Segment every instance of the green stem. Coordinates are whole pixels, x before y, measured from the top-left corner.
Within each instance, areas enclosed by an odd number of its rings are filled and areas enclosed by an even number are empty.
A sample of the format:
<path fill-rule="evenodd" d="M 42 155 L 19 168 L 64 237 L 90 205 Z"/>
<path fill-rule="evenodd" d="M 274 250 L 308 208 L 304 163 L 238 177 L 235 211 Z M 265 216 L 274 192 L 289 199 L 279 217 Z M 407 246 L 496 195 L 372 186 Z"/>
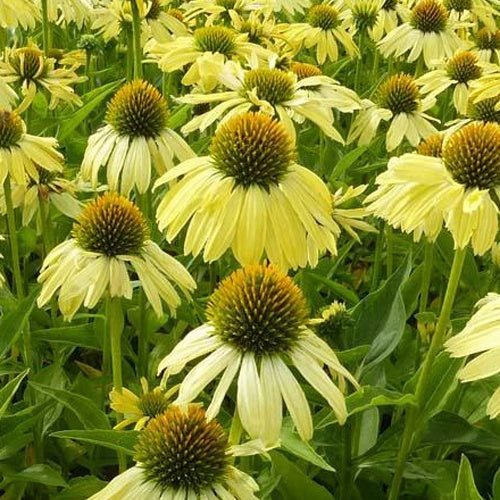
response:
<path fill-rule="evenodd" d="M 45 55 L 48 56 L 50 49 L 50 23 L 48 15 L 48 0 L 41 0 L 42 20 L 42 28 L 43 46 Z"/>
<path fill-rule="evenodd" d="M 362 59 L 364 44 L 364 32 L 362 31 L 360 32 L 359 41 L 359 49 L 360 53 L 358 58 L 356 62 L 355 78 L 354 83 L 354 91 L 359 94 L 360 86 L 360 79 L 361 69 L 363 61 Z"/>
<path fill-rule="evenodd" d="M 387 277 L 391 276 L 393 272 L 393 232 L 392 227 L 388 224 L 386 227 L 386 244 L 387 248 L 386 255 Z"/>
<path fill-rule="evenodd" d="M 416 404 L 409 411 L 406 420 L 403 435 L 398 454 L 395 471 L 388 498 L 388 500 L 398 500 L 402 480 L 407 458 L 412 448 L 412 443 L 421 408 L 425 402 L 424 399 L 433 363 L 438 353 L 442 346 L 449 321 L 465 258 L 466 253 L 466 249 L 457 249 L 455 252 L 451 270 L 447 287 L 441 311 L 431 343 L 418 378 L 415 392 Z"/>
<path fill-rule="evenodd" d="M 12 199 L 12 193 L 9 174 L 7 175 L 3 186 L 5 199 L 10 246 L 12 261 L 12 269 L 15 287 L 18 298 L 23 298 L 24 294 L 23 282 L 20 265 L 20 261 L 15 216 Z"/>
<path fill-rule="evenodd" d="M 373 268 L 372 280 L 371 287 L 371 291 L 374 291 L 378 286 L 381 268 L 382 266 L 382 249 L 384 242 L 384 234 L 385 222 L 382 221 L 380 225 L 376 243 L 375 256 Z"/>
<path fill-rule="evenodd" d="M 419 312 L 424 312 L 427 308 L 429 291 L 432 273 L 433 265 L 433 259 L 434 247 L 432 242 L 426 241 L 424 245 L 424 259 L 422 273 L 422 277 L 419 301 Z"/>
<path fill-rule="evenodd" d="M 341 484 L 340 499 L 343 500 L 349 500 L 352 498 L 351 491 L 352 479 L 351 470 L 352 466 L 351 462 L 352 446 L 352 442 L 351 425 L 348 420 L 343 429 L 344 439 L 344 446 L 342 460 L 341 481 L 340 486 Z"/>
<path fill-rule="evenodd" d="M 51 249 L 52 247 L 51 235 L 52 233 L 50 221 L 50 208 L 48 202 L 43 199 L 39 193 L 38 199 L 39 203 L 41 228 L 43 245 L 43 255 L 45 259 L 45 257 Z"/>
<path fill-rule="evenodd" d="M 231 446 L 235 446 L 240 443 L 243 431 L 241 420 L 238 413 L 237 408 L 235 408 L 228 439 L 228 441 Z"/>
<path fill-rule="evenodd" d="M 121 297 L 112 297 L 108 299 L 108 325 L 111 350 L 112 366 L 113 382 L 113 386 L 116 391 L 121 392 L 123 387 L 122 370 L 122 357 L 121 346 L 122 334 L 124 326 L 124 319 L 121 301 Z M 124 453 L 118 452 L 119 469 L 120 473 L 126 471 L 126 459 Z M 117 413 L 117 424 L 122 420 L 122 415 Z"/>
<path fill-rule="evenodd" d="M 126 51 L 126 81 L 133 81 L 134 69 L 134 61 L 133 38 L 133 34 L 129 26 L 126 30 L 127 53 Z"/>
<path fill-rule="evenodd" d="M 139 323 L 137 332 L 138 338 L 138 365 L 137 370 L 139 377 L 147 377 L 148 367 L 148 351 L 149 343 L 146 318 L 146 308 L 147 302 L 143 288 L 139 292 Z"/>
<path fill-rule="evenodd" d="M 134 67 L 134 78 L 137 79 L 142 78 L 142 57 L 141 34 L 141 21 L 138 7 L 137 0 L 131 0 L 132 15 L 133 41 Z"/>

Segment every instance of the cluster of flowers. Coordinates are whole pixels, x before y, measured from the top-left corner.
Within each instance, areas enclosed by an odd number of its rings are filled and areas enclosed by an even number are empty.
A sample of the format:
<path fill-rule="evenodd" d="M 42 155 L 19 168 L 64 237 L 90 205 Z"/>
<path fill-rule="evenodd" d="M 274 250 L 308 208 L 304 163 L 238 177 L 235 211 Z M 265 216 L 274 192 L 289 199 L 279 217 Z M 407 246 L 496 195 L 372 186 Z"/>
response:
<path fill-rule="evenodd" d="M 290 366 L 325 398 L 341 425 L 348 419 L 343 390 L 345 380 L 359 386 L 328 345 L 315 334 L 303 293 L 286 272 L 317 264 L 323 255 L 335 255 L 342 229 L 359 242 L 357 231 L 376 231 L 364 218 L 370 214 L 415 237 L 433 242 L 445 226 L 459 250 L 470 245 L 477 256 L 496 248 L 500 189 L 500 37 L 495 4 L 486 0 L 337 0 L 318 3 L 307 0 L 192 0 L 181 4 L 168 0 L 111 0 L 94 3 L 89 0 L 0 0 L 0 27 L 30 29 L 45 16 L 53 23 L 83 25 L 107 41 L 133 37 L 135 18 L 139 17 L 140 64 L 152 64 L 164 73 L 165 91 L 170 77 L 181 74 L 182 92 L 173 99 L 193 112 L 179 134 L 169 127 L 168 98 L 151 83 L 138 77 L 122 85 L 108 103 L 104 126 L 90 135 L 77 177 L 69 181 L 56 138 L 30 136 L 24 120 L 39 93 L 50 94 L 49 108 L 83 105 L 74 87 L 86 80 L 79 73 L 95 51 L 95 37 L 82 38 L 81 49 L 69 53 L 42 51 L 33 42 L 22 48 L 6 48 L 0 60 L 0 209 L 8 215 L 20 206 L 24 225 L 36 217 L 46 231 L 47 203 L 75 221 L 70 238 L 47 251 L 38 279 L 42 286 L 37 306 L 57 305 L 68 322 L 82 308 L 94 309 L 104 297 L 131 299 L 139 286 L 159 318 L 166 303 L 171 315 L 195 291 L 196 281 L 178 259 L 161 248 L 150 235 L 160 231 L 168 243 L 183 238 L 184 252 L 212 263 L 231 253 L 241 267 L 221 282 L 206 305 L 206 323 L 187 334 L 160 363 L 161 386 L 138 397 L 126 388 L 115 388 L 111 394 L 112 408 L 127 417 L 118 427 L 134 424 L 141 430 L 135 456 L 137 465 L 119 476 L 93 498 L 254 498 L 258 483 L 232 465 L 232 456 L 262 453 L 279 445 L 284 403 L 301 438 L 308 441 L 314 432 L 308 400 Z M 377 176 L 375 189 L 353 208 L 368 186 L 348 186 L 333 193 L 319 175 L 297 162 L 297 132 L 308 126 L 317 128 L 323 137 L 344 144 L 367 145 L 385 135 L 386 150 L 392 154 L 385 172 Z M 447 348 L 457 358 L 482 352 L 459 372 L 463 382 L 487 377 L 500 371 L 500 296 L 490 293 L 462 332 L 448 341 Z M 416 64 L 415 75 L 395 71 L 378 84 L 369 99 L 360 97 L 358 82 L 350 89 L 326 74 L 342 55 L 360 59 L 367 39 L 377 47 L 377 57 Z M 236 386 L 236 413 L 251 441 L 245 444 L 231 443 L 215 420 L 231 387 Z M 435 103 L 444 95 L 454 104 L 456 120 L 447 123 L 432 114 Z M 189 145 L 189 137 L 209 137 L 208 155 L 198 156 Z M 181 384 L 166 392 L 168 377 L 181 373 L 189 362 L 204 358 L 186 373 Z M 213 380 L 218 380 L 206 411 L 194 402 Z M 492 396 L 487 410 L 491 418 L 500 414 L 500 387 Z M 80 191 L 106 191 L 85 204 L 77 197 Z M 149 220 L 148 200 L 157 195 L 156 225 Z M 339 130 L 343 113 L 353 115 L 345 138 Z"/>

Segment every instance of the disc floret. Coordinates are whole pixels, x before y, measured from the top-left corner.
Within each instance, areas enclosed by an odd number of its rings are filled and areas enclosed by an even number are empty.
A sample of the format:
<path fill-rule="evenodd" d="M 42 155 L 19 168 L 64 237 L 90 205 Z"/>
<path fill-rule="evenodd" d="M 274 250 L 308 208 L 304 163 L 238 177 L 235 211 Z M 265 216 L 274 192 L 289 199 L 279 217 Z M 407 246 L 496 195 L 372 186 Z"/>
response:
<path fill-rule="evenodd" d="M 420 96 L 418 88 L 414 80 L 411 76 L 404 73 L 400 73 L 390 77 L 380 86 L 376 95 L 376 99 L 379 105 L 383 108 L 389 109 L 394 114 L 415 112 L 418 109 Z"/>
<path fill-rule="evenodd" d="M 469 101 L 467 109 L 467 116 L 472 119 L 487 122 L 491 122 L 500 123 L 500 109 L 497 108 L 498 103 L 500 100 L 500 95 L 495 97 L 488 98 L 477 102 Z"/>
<path fill-rule="evenodd" d="M 17 144 L 22 137 L 24 130 L 22 119 L 20 117 L 17 113 L 6 110 L 0 110 L 0 148 L 9 148 Z"/>
<path fill-rule="evenodd" d="M 325 30 L 325 31 L 334 29 L 340 25 L 339 13 L 337 9 L 329 5 L 316 5 L 311 7 L 308 13 L 308 21 L 311 26 Z"/>
<path fill-rule="evenodd" d="M 476 44 L 479 50 L 492 50 L 492 51 L 500 49 L 500 30 L 496 30 L 492 32 L 486 28 L 482 28 L 476 33 L 475 38 Z"/>
<path fill-rule="evenodd" d="M 151 138 L 157 137 L 166 126 L 167 119 L 168 115 L 167 104 L 160 92 L 151 84 L 143 80 L 138 80 L 127 83 L 119 89 L 109 103 L 106 118 L 107 123 L 120 135 L 135 137 L 141 136 Z"/>
<path fill-rule="evenodd" d="M 441 3 L 436 0 L 422 0 L 413 8 L 411 16 L 410 23 L 414 28 L 426 33 L 438 33 L 445 30 L 448 20 L 448 13 L 445 7 Z"/>
<path fill-rule="evenodd" d="M 235 117 L 220 126 L 211 143 L 210 152 L 215 168 L 226 175 L 235 179 L 236 183 L 246 187 L 252 185 L 256 185 L 266 188 L 279 183 L 281 179 L 287 172 L 294 158 L 294 150 L 292 141 L 283 125 L 268 115 L 256 113 L 247 113 Z"/>
<path fill-rule="evenodd" d="M 307 63 L 299 62 L 292 62 L 291 67 L 291 71 L 296 75 L 298 80 L 300 80 L 311 77 L 322 76 L 323 72 L 315 65 Z"/>
<path fill-rule="evenodd" d="M 145 392 L 140 398 L 138 405 L 138 407 L 144 415 L 153 418 L 164 413 L 168 409 L 169 403 L 166 397 L 164 392 L 160 390 L 154 390 L 156 391 Z"/>
<path fill-rule="evenodd" d="M 481 67 L 478 64 L 478 57 L 471 52 L 465 51 L 457 54 L 452 57 L 446 66 L 446 70 L 449 77 L 461 83 L 466 83 L 472 80 L 478 79 L 482 73 Z"/>
<path fill-rule="evenodd" d="M 139 254 L 148 237 L 148 231 L 145 219 L 137 206 L 126 198 L 115 193 L 107 193 L 88 203 L 73 227 L 73 236 L 82 249 L 106 255 L 112 257 L 119 255 L 132 255 Z"/>
<path fill-rule="evenodd" d="M 196 29 L 193 36 L 194 36 L 195 44 L 200 51 L 205 52 L 220 53 L 227 57 L 229 57 L 233 55 L 236 49 L 235 33 L 228 28 L 220 26 L 209 26 Z"/>
<path fill-rule="evenodd" d="M 251 352 L 257 355 L 288 354 L 297 341 L 308 316 L 307 304 L 301 291 L 291 278 L 274 266 L 256 265 L 247 266 L 233 273 L 222 282 L 212 296 L 207 307 L 207 318 L 214 327 L 216 333 L 225 341 L 243 352 Z"/>
<path fill-rule="evenodd" d="M 417 153 L 421 155 L 434 157 L 438 158 L 442 156 L 443 136 L 440 134 L 435 134 L 420 142 L 417 148 Z"/>
<path fill-rule="evenodd" d="M 190 405 L 186 410 L 173 406 L 165 412 L 151 420 L 146 428 L 140 433 L 135 449 L 135 459 L 143 470 L 145 478 L 150 482 L 156 484 L 162 493 L 166 491 L 188 491 L 198 493 L 215 485 L 224 479 L 227 474 L 229 463 L 226 453 L 228 446 L 227 438 L 221 426 L 215 420 L 207 421 L 205 411 L 197 405 Z"/>
<path fill-rule="evenodd" d="M 460 13 L 461 13 L 472 8 L 472 0 L 444 0 L 444 6 L 449 10 L 454 10 Z"/>
<path fill-rule="evenodd" d="M 500 126 L 496 123 L 472 122 L 451 135 L 443 147 L 442 157 L 445 165 L 455 180 L 469 188 L 490 189 L 500 184 Z"/>
<path fill-rule="evenodd" d="M 265 100 L 274 106 L 284 102 L 292 98 L 294 93 L 294 80 L 290 74 L 279 69 L 262 68 L 250 70 L 245 74 L 244 81 L 244 89 L 249 90 L 256 89 L 258 97 Z"/>
<path fill-rule="evenodd" d="M 16 73 L 26 80 L 33 81 L 43 77 L 47 70 L 47 63 L 43 54 L 43 52 L 38 49 L 31 47 L 24 47 L 16 50 L 12 53 L 9 60 L 10 64 L 14 69 Z"/>

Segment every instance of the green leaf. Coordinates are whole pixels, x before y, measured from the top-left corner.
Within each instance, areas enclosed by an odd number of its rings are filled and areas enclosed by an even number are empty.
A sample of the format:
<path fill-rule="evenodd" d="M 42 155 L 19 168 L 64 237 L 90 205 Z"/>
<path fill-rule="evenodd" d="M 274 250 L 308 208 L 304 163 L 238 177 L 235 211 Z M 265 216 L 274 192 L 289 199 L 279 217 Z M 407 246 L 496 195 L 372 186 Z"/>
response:
<path fill-rule="evenodd" d="M 7 476 L 9 481 L 21 481 L 39 483 L 49 486 L 67 486 L 67 484 L 60 474 L 60 473 L 49 466 L 45 464 L 35 464 L 11 476 Z"/>
<path fill-rule="evenodd" d="M 487 450 L 500 456 L 500 436 L 481 428 L 474 426 L 458 415 L 448 412 L 441 412 L 430 420 L 428 424 L 427 430 L 423 438 L 423 444 L 443 444 L 461 446 L 466 445 L 473 448 Z"/>
<path fill-rule="evenodd" d="M 51 496 L 52 500 L 86 500 L 106 486 L 106 482 L 101 480 L 94 476 L 84 476 L 75 478 L 69 481 L 69 484 L 67 488 L 58 494 Z"/>
<path fill-rule="evenodd" d="M 277 489 L 286 500 L 303 500 L 308 498 L 316 500 L 333 500 L 334 498 L 325 488 L 317 483 L 311 478 L 304 473 L 301 469 L 284 457 L 284 455 L 276 451 L 271 451 L 272 462 L 277 474 L 281 475 L 281 480 L 278 485 Z"/>
<path fill-rule="evenodd" d="M 89 323 L 79 325 L 58 327 L 51 328 L 40 330 L 36 330 L 31 333 L 33 339 L 55 343 L 59 343 L 63 344 L 96 349 L 103 349 L 95 333 L 93 325 Z"/>
<path fill-rule="evenodd" d="M 35 286 L 28 296 L 19 302 L 14 310 L 4 315 L 0 320 L 0 358 L 4 357 L 7 352 L 16 341 L 23 329 L 26 322 L 30 317 L 40 286 Z"/>
<path fill-rule="evenodd" d="M 403 335 L 406 322 L 406 312 L 401 289 L 408 277 L 411 265 L 411 254 L 405 261 L 394 273 L 381 288 L 365 297 L 352 311 L 352 317 L 355 322 L 353 332 L 351 347 L 370 344 L 371 348 L 365 359 L 364 371 L 375 366 L 389 356 L 397 346 Z"/>
<path fill-rule="evenodd" d="M 496 473 L 493 480 L 492 492 L 493 494 L 493 500 L 500 500 L 500 468 L 499 468 Z"/>
<path fill-rule="evenodd" d="M 105 100 L 107 96 L 115 90 L 122 82 L 122 80 L 117 80 L 119 81 L 112 82 L 98 88 L 90 92 L 83 97 L 85 104 L 75 112 L 71 113 L 70 117 L 62 121 L 62 125 L 57 135 L 58 139 L 61 141 L 67 138 L 90 113 Z"/>
<path fill-rule="evenodd" d="M 19 387 L 21 383 L 28 373 L 30 371 L 27 369 L 5 385 L 0 391 L 0 418 L 4 415 L 11 401 Z"/>
<path fill-rule="evenodd" d="M 304 270 L 303 274 L 315 280 L 330 289 L 335 294 L 340 298 L 344 300 L 350 304 L 357 304 L 359 301 L 359 299 L 355 293 L 342 285 L 317 273 L 313 271 L 308 271 Z"/>
<path fill-rule="evenodd" d="M 169 116 L 168 121 L 168 127 L 172 129 L 176 129 L 185 124 L 188 120 L 190 113 L 190 105 L 184 104 L 177 109 L 173 114 Z"/>
<path fill-rule="evenodd" d="M 109 429 L 110 425 L 107 417 L 97 406 L 93 401 L 88 398 L 72 392 L 47 386 L 30 381 L 30 385 L 36 390 L 56 400 L 68 409 L 73 412 L 86 429 Z"/>
<path fill-rule="evenodd" d="M 325 470 L 332 471 L 336 470 L 330 465 L 318 454 L 317 454 L 309 443 L 305 442 L 296 434 L 291 429 L 283 427 L 281 434 L 281 445 L 284 450 L 296 456 Z"/>
<path fill-rule="evenodd" d="M 458 477 L 454 492 L 454 500 L 483 500 L 482 496 L 479 493 L 475 485 L 472 469 L 468 458 L 462 453 L 458 476 Z"/>
<path fill-rule="evenodd" d="M 336 165 L 330 177 L 330 181 L 336 180 L 339 176 L 343 173 L 353 164 L 369 149 L 365 146 L 360 146 L 344 155 Z"/>
<path fill-rule="evenodd" d="M 52 437 L 72 439 L 89 443 L 101 446 L 125 453 L 132 456 L 134 452 L 134 446 L 139 432 L 135 431 L 101 430 L 68 430 L 66 431 L 58 431 L 50 434 Z"/>

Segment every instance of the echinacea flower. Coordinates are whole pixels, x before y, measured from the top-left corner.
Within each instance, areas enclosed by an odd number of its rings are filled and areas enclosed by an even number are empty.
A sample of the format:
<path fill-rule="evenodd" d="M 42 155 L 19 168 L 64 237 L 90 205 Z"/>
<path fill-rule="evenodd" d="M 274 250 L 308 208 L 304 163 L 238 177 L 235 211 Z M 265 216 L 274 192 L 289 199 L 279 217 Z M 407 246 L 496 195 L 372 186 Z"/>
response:
<path fill-rule="evenodd" d="M 37 47 L 24 47 L 16 49 L 7 49 L 4 58 L 0 63 L 0 79 L 7 83 L 18 83 L 21 87 L 21 91 L 25 99 L 23 103 L 18 109 L 26 109 L 32 102 L 38 90 L 43 89 L 47 90 L 50 95 L 49 109 L 53 109 L 62 101 L 71 105 L 82 106 L 82 101 L 71 86 L 84 81 L 86 77 L 80 77 L 74 72 L 74 68 L 66 68 L 60 67 L 55 70 L 55 59 L 46 57 Z"/>
<path fill-rule="evenodd" d="M 252 438 L 261 439 L 266 446 L 279 443 L 283 414 L 283 400 L 302 439 L 309 440 L 313 433 L 312 417 L 305 394 L 287 362 L 292 364 L 309 384 L 321 394 L 333 411 L 340 424 L 346 422 L 347 412 L 344 397 L 328 372 L 348 379 L 357 387 L 357 382 L 341 364 L 332 350 L 310 330 L 307 323 L 308 315 L 305 297 L 294 281 L 273 266 L 252 265 L 236 271 L 222 281 L 211 297 L 206 312 L 207 322 L 191 332 L 160 362 L 159 373 L 165 371 L 166 376 L 178 373 L 191 361 L 202 356 L 207 356 L 190 370 L 180 385 L 177 403 L 184 404 L 194 400 L 208 384 L 222 374 L 207 410 L 208 419 L 214 418 L 218 413 L 226 394 L 237 377 L 236 408 L 244 428 Z"/>
<path fill-rule="evenodd" d="M 311 4 L 311 0 L 269 0 L 269 1 L 273 8 L 274 12 L 284 12 L 292 14 L 298 13 L 303 14 L 305 9 L 307 9 Z"/>
<path fill-rule="evenodd" d="M 139 0 L 137 4 L 141 23 L 141 41 L 143 46 L 151 36 L 160 42 L 170 41 L 174 36 L 185 36 L 189 32 L 183 20 L 182 12 L 170 9 L 170 0 Z M 130 31 L 132 30 L 132 11 L 130 0 L 112 0 L 107 3 L 96 8 L 92 25 L 92 29 L 97 31 L 107 41 L 117 38 L 124 28 Z"/>
<path fill-rule="evenodd" d="M 116 477 L 104 488 L 88 500 L 185 500 L 189 499 L 206 500 L 258 500 L 254 493 L 259 489 L 257 483 L 248 475 L 231 464 L 232 457 L 250 453 L 243 445 L 230 447 L 227 437 L 221 426 L 214 420 L 208 421 L 204 411 L 199 405 L 190 405 L 186 407 L 172 407 L 151 420 L 145 429 L 140 432 L 136 443 L 134 457 L 136 465 Z"/>
<path fill-rule="evenodd" d="M 57 140 L 53 138 L 34 136 L 26 133 L 26 125 L 16 112 L 0 109 L 0 186 L 8 175 L 15 184 L 26 186 L 30 178 L 38 182 L 39 174 L 37 166 L 49 172 L 62 171 L 64 158 L 56 149 L 58 145 Z"/>
<path fill-rule="evenodd" d="M 269 2 L 265 0 L 219 0 L 215 1 L 211 0 L 191 0 L 183 5 L 185 18 L 190 19 L 198 18 L 205 16 L 204 26 L 209 26 L 214 25 L 218 20 L 226 21 L 243 14 L 264 8 Z"/>
<path fill-rule="evenodd" d="M 470 96 L 471 100 L 475 103 L 485 100 L 498 97 L 500 94 L 500 70 L 493 73 L 486 75 L 471 83 L 472 91 Z M 500 110 L 500 102 L 498 102 L 496 106 L 496 110 Z"/>
<path fill-rule="evenodd" d="M 18 97 L 15 91 L 4 81 L 0 78 L 0 108 L 4 109 L 11 110 L 15 102 L 17 101 Z"/>
<path fill-rule="evenodd" d="M 239 34 L 229 28 L 222 26 L 205 26 L 195 30 L 192 35 L 179 37 L 169 43 L 159 43 L 153 40 L 146 45 L 145 50 L 152 60 L 156 62 L 162 71 L 169 73 L 189 66 L 182 79 L 182 83 L 187 86 L 195 84 L 199 85 L 207 92 L 213 90 L 218 83 L 218 77 L 226 62 L 230 60 L 244 60 L 249 58 L 253 52 L 261 59 L 265 59 L 268 53 L 266 49 L 249 42 L 246 34 Z"/>
<path fill-rule="evenodd" d="M 442 92 L 451 87 L 453 88 L 453 104 L 458 113 L 465 115 L 467 112 L 467 106 L 471 91 L 471 83 L 480 78 L 485 73 L 490 72 L 486 66 L 480 63 L 477 55 L 470 51 L 463 51 L 456 54 L 438 69 L 426 73 L 417 79 L 416 82 L 420 87 L 421 92 L 437 96 Z"/>
<path fill-rule="evenodd" d="M 269 10 L 263 11 L 259 10 L 257 11 L 252 11 L 244 17 L 236 13 L 231 15 L 231 26 L 239 33 L 245 34 L 248 38 L 248 41 L 255 44 L 271 50 L 278 50 L 275 43 L 276 38 L 280 36 L 276 27 L 276 23 L 273 14 Z"/>
<path fill-rule="evenodd" d="M 52 205 L 61 213 L 75 220 L 82 211 L 84 204 L 77 199 L 76 194 L 78 190 L 77 183 L 63 177 L 62 173 L 54 171 L 48 171 L 35 165 L 38 172 L 38 179 L 30 179 L 26 185 L 12 184 L 12 199 L 14 208 L 20 207 L 22 212 L 22 225 L 28 225 L 38 211 L 40 206 L 40 201 L 47 202 Z M 0 194 L 0 213 L 6 213 L 6 206 L 2 191 Z"/>
<path fill-rule="evenodd" d="M 486 28 L 482 28 L 474 35 L 475 46 L 472 50 L 477 53 L 478 56 L 481 61 L 500 64 L 500 29 L 496 29 L 492 31 Z"/>
<path fill-rule="evenodd" d="M 37 302 L 40 307 L 48 303 L 53 295 L 58 293 L 58 305 L 66 320 L 71 320 L 82 304 L 87 308 L 94 308 L 103 296 L 132 298 L 133 291 L 129 273 L 129 266 L 136 273 L 146 296 L 157 316 L 163 316 L 162 300 L 166 303 L 172 315 L 182 302 L 172 282 L 189 298 L 190 292 L 196 288 L 196 284 L 186 269 L 172 257 L 161 250 L 159 246 L 148 238 L 148 231 L 143 215 L 135 205 L 124 197 L 113 193 L 108 193 L 87 204 L 74 226 L 71 238 L 52 249 L 45 259 L 38 280 L 43 286 Z"/>
<path fill-rule="evenodd" d="M 351 0 L 347 2 L 347 4 L 351 11 L 354 23 L 359 33 L 371 32 L 375 26 L 378 20 L 378 15 L 384 4 L 384 0 Z"/>
<path fill-rule="evenodd" d="M 150 420 L 162 414 L 168 409 L 172 395 L 179 389 L 175 386 L 167 391 L 160 387 L 156 387 L 150 391 L 148 382 L 146 378 L 142 377 L 141 381 L 142 395 L 138 396 L 128 389 L 123 387 L 120 391 L 113 388 L 109 395 L 111 408 L 118 413 L 123 414 L 125 418 L 113 428 L 118 430 L 134 424 L 134 430 L 140 430 L 144 428 Z"/>
<path fill-rule="evenodd" d="M 352 20 L 351 14 L 349 10 L 338 10 L 335 6 L 326 4 L 314 5 L 308 10 L 305 23 L 296 23 L 282 26 L 282 30 L 284 35 L 290 43 L 295 43 L 302 45 L 306 48 L 315 48 L 316 60 L 320 65 L 324 64 L 327 59 L 334 62 L 339 58 L 339 45 L 344 49 L 349 56 L 356 57 L 359 55 L 359 50 L 354 41 L 353 37 L 355 30 Z"/>
<path fill-rule="evenodd" d="M 490 377 L 500 372 L 500 295 L 496 293 L 489 293 L 476 304 L 477 309 L 462 331 L 447 341 L 445 347 L 453 358 L 463 358 L 473 355 L 478 355 L 466 363 L 464 367 L 459 371 L 457 376 L 461 382 L 470 382 Z M 494 392 L 488 402 L 486 410 L 491 419 L 496 418 L 500 413 L 500 385 Z"/>
<path fill-rule="evenodd" d="M 135 80 L 122 86 L 110 101 L 106 115 L 106 125 L 90 136 L 81 167 L 81 175 L 84 180 L 90 180 L 93 186 L 97 186 L 99 170 L 103 166 L 107 166 L 107 182 L 111 190 L 117 190 L 127 195 L 135 186 L 140 194 L 146 192 L 151 182 L 153 166 L 160 175 L 173 166 L 175 157 L 182 162 L 195 156 L 188 144 L 177 134 L 167 126 L 168 110 L 166 100 L 156 88 L 144 80 Z"/>
<path fill-rule="evenodd" d="M 408 53 L 405 59 L 409 62 L 415 62 L 421 55 L 427 68 L 431 67 L 437 61 L 451 57 L 461 47 L 463 43 L 455 32 L 446 9 L 439 0 L 420 0 L 412 10 L 410 20 L 397 27 L 386 35 L 378 44 L 379 51 L 386 57 L 394 56 L 398 57 Z"/>
<path fill-rule="evenodd" d="M 381 121 L 391 121 L 386 137 L 386 145 L 387 151 L 392 151 L 398 147 L 405 137 L 413 146 L 417 146 L 420 141 L 437 132 L 436 128 L 431 124 L 430 120 L 435 120 L 424 112 L 429 109 L 435 104 L 435 97 L 431 94 L 423 96 L 414 79 L 409 75 L 401 73 L 392 76 L 382 83 L 375 95 L 375 103 L 366 98 L 362 102 L 362 109 L 354 121 L 350 129 L 347 142 L 350 143 L 357 140 L 360 145 L 368 145 L 375 136 Z"/>
<path fill-rule="evenodd" d="M 410 233 L 417 229 L 424 232 L 431 240 L 436 238 L 444 222 L 453 236 L 456 248 L 463 248 L 470 243 L 475 254 L 482 255 L 492 248 L 498 229 L 498 209 L 490 193 L 491 190 L 499 191 L 500 183 L 500 173 L 498 167 L 500 160 L 500 125 L 495 123 L 471 122 L 444 139 L 440 157 L 425 156 L 421 154 L 406 154 L 400 157 L 390 159 L 387 171 L 378 176 L 376 182 L 380 187 L 365 200 L 369 204 L 368 210 L 402 231 Z"/>
<path fill-rule="evenodd" d="M 293 119 L 301 123 L 308 120 L 315 124 L 327 136 L 343 144 L 342 137 L 332 124 L 334 119 L 333 108 L 343 112 L 351 112 L 360 108 L 361 101 L 354 91 L 341 86 L 334 80 L 321 74 L 299 80 L 294 72 L 273 68 L 257 68 L 244 71 L 238 64 L 228 63 L 224 71 L 219 77 L 221 83 L 227 88 L 222 91 L 210 94 L 193 93 L 178 98 L 180 102 L 195 105 L 205 103 L 219 103 L 214 108 L 194 118 L 181 129 L 186 134 L 198 129 L 203 130 L 222 117 L 226 120 L 238 114 L 256 109 L 280 120 L 294 140 L 296 135 Z"/>
<path fill-rule="evenodd" d="M 47 0 L 47 7 L 48 17 L 51 22 L 60 24 L 64 23 L 65 24 L 75 23 L 79 29 L 82 29 L 85 23 L 91 18 L 93 6 L 92 0 Z M 36 1 L 41 4 L 41 0 Z"/>
<path fill-rule="evenodd" d="M 496 27 L 496 18 L 499 14 L 498 10 L 493 6 L 490 0 L 444 0 L 444 5 L 449 12 L 451 20 L 463 22 L 466 26 L 468 22 L 476 26 L 483 24 L 490 30 L 494 30 Z"/>
<path fill-rule="evenodd" d="M 400 23 L 406 21 L 410 14 L 410 11 L 406 5 L 400 0 L 384 0 L 382 5 L 378 12 L 376 23 L 369 31 L 370 37 L 377 42 L 381 40 L 385 34 L 387 34 L 394 30 Z"/>
<path fill-rule="evenodd" d="M 19 24 L 23 29 L 34 28 L 37 20 L 41 17 L 39 8 L 34 4 L 32 0 L 0 0 L 0 26 L 2 29 L 13 28 L 11 29 L 17 28 Z"/>
<path fill-rule="evenodd" d="M 184 246 L 184 253 L 202 254 L 205 261 L 216 261 L 230 248 L 241 265 L 257 262 L 264 256 L 284 269 L 301 267 L 317 262 L 317 252 L 336 252 L 336 235 L 338 227 L 332 218 L 332 198 L 327 187 L 318 176 L 294 161 L 295 151 L 292 141 L 283 125 L 268 115 L 256 113 L 240 114 L 221 125 L 212 140 L 209 155 L 189 160 L 173 168 L 158 180 L 155 187 L 170 182 L 170 188 L 158 206 L 157 217 L 160 230 L 165 230 L 168 242 L 177 236 L 184 226 L 188 225 Z"/>

